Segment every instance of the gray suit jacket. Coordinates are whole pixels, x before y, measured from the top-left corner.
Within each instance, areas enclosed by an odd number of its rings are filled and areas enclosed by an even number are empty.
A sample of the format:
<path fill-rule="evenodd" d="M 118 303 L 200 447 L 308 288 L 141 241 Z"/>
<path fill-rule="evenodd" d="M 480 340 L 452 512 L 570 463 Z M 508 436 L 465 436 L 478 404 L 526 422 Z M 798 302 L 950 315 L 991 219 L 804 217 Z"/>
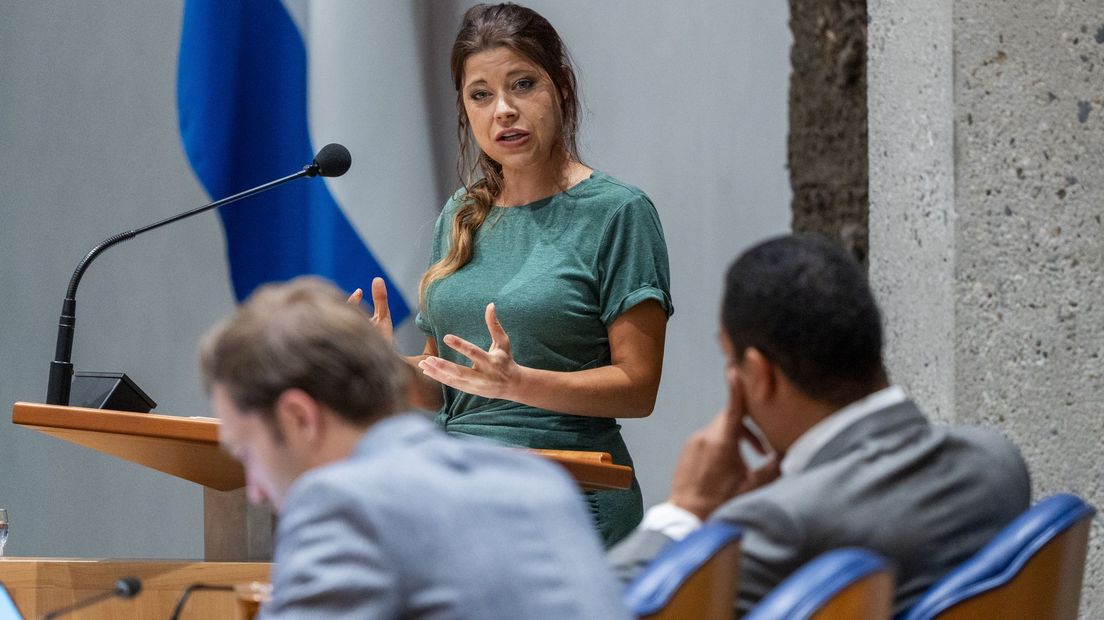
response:
<path fill-rule="evenodd" d="M 449 438 L 419 416 L 402 415 L 373 424 L 350 459 L 308 472 L 292 485 L 279 521 L 273 571 L 273 600 L 262 608 L 262 618 L 422 618 L 426 619 L 629 618 L 620 601 L 621 586 L 610 571 L 579 490 L 559 467 L 542 459 L 479 441 Z"/>
<path fill-rule="evenodd" d="M 897 582 L 895 612 L 906 608 L 939 577 L 975 552 L 1030 505 L 1029 475 L 1018 451 L 1010 442 L 991 432 L 975 428 L 948 429 L 931 426 L 913 402 L 903 402 L 864 417 L 824 446 L 805 469 L 726 502 L 709 517 L 735 523 L 744 529 L 737 611 L 747 611 L 787 576 L 820 553 L 843 546 L 858 546 L 872 549 L 895 562 Z M 657 532 L 639 529 L 612 550 L 609 556 L 621 578 L 628 579 L 669 541 Z"/>

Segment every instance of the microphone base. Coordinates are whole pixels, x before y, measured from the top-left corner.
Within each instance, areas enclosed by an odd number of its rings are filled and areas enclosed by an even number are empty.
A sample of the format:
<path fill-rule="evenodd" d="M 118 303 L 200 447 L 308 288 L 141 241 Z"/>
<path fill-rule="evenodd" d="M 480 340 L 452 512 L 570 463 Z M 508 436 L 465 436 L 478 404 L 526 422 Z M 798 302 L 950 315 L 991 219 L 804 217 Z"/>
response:
<path fill-rule="evenodd" d="M 51 362 L 46 399 L 46 404 L 57 405 L 69 405 L 69 399 L 71 388 L 71 383 L 74 369 L 71 362 L 55 361 Z"/>
<path fill-rule="evenodd" d="M 69 402 L 71 406 L 142 413 L 147 413 L 157 406 L 155 402 L 124 373 L 77 372 L 73 375 Z"/>

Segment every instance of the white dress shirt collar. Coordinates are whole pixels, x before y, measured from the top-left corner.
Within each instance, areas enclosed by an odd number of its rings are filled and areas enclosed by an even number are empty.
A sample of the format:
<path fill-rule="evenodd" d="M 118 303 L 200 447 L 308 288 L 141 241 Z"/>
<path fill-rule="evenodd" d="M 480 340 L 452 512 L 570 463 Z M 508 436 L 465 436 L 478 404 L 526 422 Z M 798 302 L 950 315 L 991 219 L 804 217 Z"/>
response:
<path fill-rule="evenodd" d="M 878 411 L 905 401 L 906 397 L 902 389 L 896 386 L 889 386 L 850 404 L 827 416 L 799 437 L 792 445 L 780 463 L 781 475 L 786 476 L 799 472 L 806 468 L 813 457 L 833 439 L 856 422 Z"/>

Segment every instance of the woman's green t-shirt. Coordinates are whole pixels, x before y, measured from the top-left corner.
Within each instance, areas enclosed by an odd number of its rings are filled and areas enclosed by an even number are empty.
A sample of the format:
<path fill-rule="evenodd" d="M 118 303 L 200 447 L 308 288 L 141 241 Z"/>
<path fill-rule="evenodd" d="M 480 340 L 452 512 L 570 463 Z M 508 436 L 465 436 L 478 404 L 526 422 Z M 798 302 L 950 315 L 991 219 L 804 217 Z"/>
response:
<path fill-rule="evenodd" d="M 484 317 L 487 304 L 494 301 L 498 319 L 509 337 L 514 358 L 521 366 L 568 372 L 608 365 L 611 361 L 607 329 L 625 310 L 652 299 L 669 315 L 673 312 L 667 251 L 658 215 L 645 193 L 598 172 L 566 191 L 526 205 L 494 208 L 476 234 L 472 260 L 455 273 L 430 285 L 423 310 L 417 315 L 417 325 L 436 342 L 440 357 L 469 367 L 472 361 L 443 344 L 445 334 L 454 334 L 486 350 L 491 344 Z M 510 401 L 480 397 L 444 387 L 444 404 L 435 421 L 448 432 L 482 437 L 517 446 L 552 449 L 610 451 L 616 463 L 632 465 L 615 419 L 563 414 Z M 447 202 L 437 222 L 431 264 L 447 252 L 455 213 L 464 198 L 461 190 Z M 616 516 L 618 535 L 632 515 Z M 640 518 L 638 505 L 630 530 Z M 614 499 L 604 491 L 598 499 Z"/>

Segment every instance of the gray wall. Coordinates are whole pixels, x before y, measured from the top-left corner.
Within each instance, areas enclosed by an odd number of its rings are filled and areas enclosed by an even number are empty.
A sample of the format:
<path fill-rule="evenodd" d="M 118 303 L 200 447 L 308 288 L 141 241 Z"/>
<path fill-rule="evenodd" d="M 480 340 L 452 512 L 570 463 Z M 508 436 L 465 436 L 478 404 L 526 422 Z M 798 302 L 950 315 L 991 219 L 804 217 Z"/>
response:
<path fill-rule="evenodd" d="M 790 196 L 784 169 L 789 36 L 785 3 L 713 0 L 691 6 L 666 2 L 544 1 L 531 4 L 558 27 L 578 62 L 586 111 L 582 144 L 587 163 L 646 189 L 660 209 L 670 249 L 676 314 L 670 324 L 664 378 L 655 415 L 625 425 L 648 503 L 663 500 L 682 439 L 723 405 L 721 358 L 715 339 L 721 276 L 726 263 L 753 240 L 787 229 Z M 0 408 L 18 400 L 42 401 L 64 286 L 81 255 L 102 238 L 207 201 L 183 157 L 176 125 L 175 80 L 181 2 L 0 2 L 0 167 L 5 173 L 0 202 L 0 342 Z M 194 364 L 194 345 L 203 330 L 232 307 L 221 228 L 215 215 L 205 215 L 113 248 L 94 264 L 81 286 L 74 363 L 81 370 L 125 370 L 160 403 L 158 411 L 183 415 L 208 414 Z M 201 494 L 196 486 L 4 423 L 0 425 L 0 504 L 10 510 L 13 523 L 8 552 L 13 555 L 196 557 L 202 553 Z M 392 121 L 421 131 L 428 122 L 436 138 L 424 168 L 408 167 L 389 175 L 394 186 L 431 186 L 434 209 L 451 186 L 452 102 L 441 44 L 410 49 L 427 60 L 422 72 L 395 71 L 390 88 L 428 94 L 435 100 Z M 447 43 L 463 4 L 422 2 L 413 6 L 396 0 L 372 4 L 382 23 L 397 23 Z M 334 187 L 339 195 L 352 192 L 373 169 L 362 165 Z"/>
<path fill-rule="evenodd" d="M 181 11 L 176 4 L 91 2 L 5 3 L 0 28 L 0 168 L 8 170 L 0 199 L 0 266 L 2 353 L 0 357 L 0 404 L 6 411 L 14 400 L 43 401 L 62 296 L 76 262 L 93 244 L 121 230 L 152 221 L 207 201 L 185 161 L 176 126 L 174 71 Z M 207 412 L 195 369 L 194 342 L 203 329 L 232 306 L 217 218 L 201 217 L 129 242 L 106 253 L 87 273 L 78 296 L 78 326 L 73 359 L 78 370 L 127 371 L 168 412 L 197 415 Z M 12 525 L 7 553 L 15 555 L 194 557 L 202 554 L 202 494 L 197 486 L 4 423 L 0 427 L 0 504 L 9 509 Z"/>
<path fill-rule="evenodd" d="M 907 0 L 878 0 L 870 3 L 869 84 L 870 94 L 871 276 L 887 311 L 892 375 L 941 418 L 996 427 L 1017 442 L 1030 466 L 1036 498 L 1070 491 L 1104 508 L 1104 467 L 1100 459 L 1104 422 L 1099 403 L 1104 387 L 1101 359 L 1104 354 L 1104 224 L 1104 16 L 1099 2 L 999 2 L 991 0 L 959 0 L 919 5 Z M 1098 519 L 1092 531 L 1082 607 L 1083 617 L 1104 617 L 1104 539 Z"/>

